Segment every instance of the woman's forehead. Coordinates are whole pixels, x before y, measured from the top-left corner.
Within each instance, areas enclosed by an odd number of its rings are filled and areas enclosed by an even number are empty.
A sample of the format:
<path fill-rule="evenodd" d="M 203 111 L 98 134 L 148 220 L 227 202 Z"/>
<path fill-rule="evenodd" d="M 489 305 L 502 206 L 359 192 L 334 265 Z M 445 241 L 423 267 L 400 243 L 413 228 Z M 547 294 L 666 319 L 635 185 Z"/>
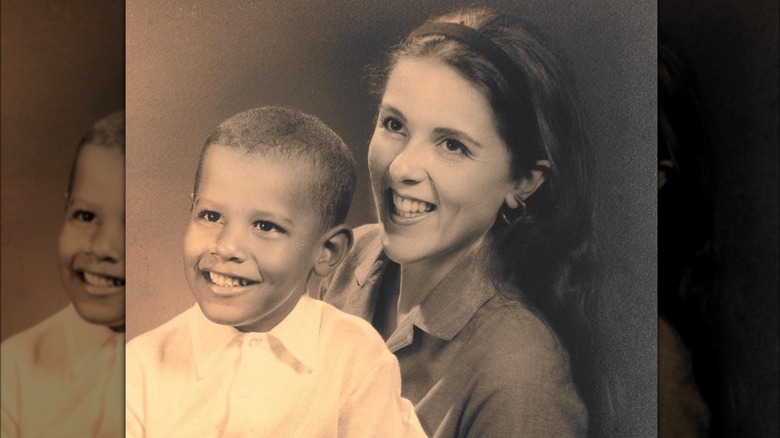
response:
<path fill-rule="evenodd" d="M 471 135 L 484 135 L 486 130 L 498 135 L 493 110 L 484 92 L 454 68 L 437 59 L 429 57 L 404 57 L 399 59 L 389 76 L 382 102 L 383 107 L 395 109 L 410 119 L 407 123 L 433 124 L 435 128 L 449 128 L 464 131 Z"/>

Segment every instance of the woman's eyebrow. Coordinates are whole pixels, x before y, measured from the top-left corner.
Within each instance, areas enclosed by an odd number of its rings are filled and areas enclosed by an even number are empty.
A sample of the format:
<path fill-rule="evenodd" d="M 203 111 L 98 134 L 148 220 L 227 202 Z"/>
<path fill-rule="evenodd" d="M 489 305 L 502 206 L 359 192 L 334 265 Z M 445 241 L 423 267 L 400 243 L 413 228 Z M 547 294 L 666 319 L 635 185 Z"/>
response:
<path fill-rule="evenodd" d="M 450 128 L 435 128 L 433 132 L 439 135 L 449 136 L 459 138 L 465 140 L 469 143 L 479 148 L 485 148 L 482 144 L 469 135 L 462 131 Z"/>
<path fill-rule="evenodd" d="M 380 107 L 380 110 L 387 112 L 392 113 L 405 120 L 406 120 L 406 118 L 403 113 L 402 111 L 401 111 L 397 108 L 391 105 L 383 103 Z"/>

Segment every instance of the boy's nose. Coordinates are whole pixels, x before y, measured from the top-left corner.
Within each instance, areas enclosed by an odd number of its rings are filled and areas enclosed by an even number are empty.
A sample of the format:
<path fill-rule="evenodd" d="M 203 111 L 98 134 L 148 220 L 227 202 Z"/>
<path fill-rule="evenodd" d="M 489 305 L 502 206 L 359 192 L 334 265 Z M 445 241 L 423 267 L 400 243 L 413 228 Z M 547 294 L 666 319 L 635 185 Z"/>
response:
<path fill-rule="evenodd" d="M 106 260 L 114 262 L 118 262 L 124 258 L 125 244 L 124 227 L 118 224 L 113 224 L 109 222 L 104 222 L 98 228 L 92 238 L 91 245 L 91 250 L 94 256 L 101 260 Z"/>
<path fill-rule="evenodd" d="M 236 227 L 225 226 L 219 235 L 216 242 L 212 253 L 224 261 L 239 262 L 237 263 L 243 262 L 246 258 L 246 253 L 243 241 L 244 237 L 234 229 Z"/>

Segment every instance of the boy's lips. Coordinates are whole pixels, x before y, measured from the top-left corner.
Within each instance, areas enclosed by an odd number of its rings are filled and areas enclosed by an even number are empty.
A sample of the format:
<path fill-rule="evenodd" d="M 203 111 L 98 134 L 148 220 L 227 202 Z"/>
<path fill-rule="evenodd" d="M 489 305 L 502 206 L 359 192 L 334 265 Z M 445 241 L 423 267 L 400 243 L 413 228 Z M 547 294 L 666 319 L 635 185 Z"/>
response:
<path fill-rule="evenodd" d="M 226 289 L 239 288 L 261 283 L 261 281 L 251 279 L 231 274 L 221 273 L 208 270 L 202 270 L 201 274 L 208 283 L 217 287 Z"/>
<path fill-rule="evenodd" d="M 78 270 L 80 271 L 75 271 L 78 278 L 85 284 L 85 288 L 88 293 L 97 296 L 113 294 L 120 290 L 123 290 L 125 286 L 125 280 L 124 278 L 112 276 L 84 270 Z"/>

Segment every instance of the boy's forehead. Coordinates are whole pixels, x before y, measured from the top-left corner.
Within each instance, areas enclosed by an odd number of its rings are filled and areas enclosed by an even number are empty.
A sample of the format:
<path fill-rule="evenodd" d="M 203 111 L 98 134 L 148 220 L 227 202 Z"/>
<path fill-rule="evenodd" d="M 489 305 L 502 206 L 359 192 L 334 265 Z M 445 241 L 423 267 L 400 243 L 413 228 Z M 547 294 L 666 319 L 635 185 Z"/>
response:
<path fill-rule="evenodd" d="M 78 157 L 73 178 L 72 185 L 68 194 L 69 199 L 78 199 L 104 205 L 115 205 L 117 209 L 124 210 L 124 188 L 125 176 L 124 155 L 111 148 L 88 146 L 81 149 Z"/>
<path fill-rule="evenodd" d="M 110 169 L 116 173 L 117 168 L 122 167 L 121 172 L 117 173 L 117 178 L 124 178 L 124 154 L 119 149 L 92 143 L 87 143 L 79 149 L 74 165 L 74 174 L 77 179 L 80 174 L 100 170 Z"/>
<path fill-rule="evenodd" d="M 252 151 L 242 147 L 229 147 L 217 145 L 206 152 L 202 165 L 204 173 L 201 178 L 207 177 L 200 183 L 216 178 L 224 178 L 234 181 L 253 181 L 257 176 L 272 173 L 283 177 L 289 185 L 293 185 L 305 188 L 306 193 L 311 193 L 313 187 L 318 187 L 321 173 L 316 168 L 311 158 L 289 155 L 274 151 Z M 212 173 L 219 168 L 218 174 Z M 237 173 L 239 168 L 243 171 Z M 278 181 L 280 184 L 284 181 Z"/>
<path fill-rule="evenodd" d="M 220 185 L 234 184 L 241 185 L 245 182 L 255 182 L 257 175 L 279 174 L 280 180 L 268 185 L 264 185 L 264 189 L 294 190 L 292 186 L 299 196 L 295 196 L 300 202 L 298 213 L 305 214 L 309 212 L 317 217 L 317 222 L 321 222 L 324 214 L 322 210 L 321 194 L 319 189 L 322 185 L 320 181 L 321 173 L 316 169 L 313 160 L 303 157 L 291 156 L 276 152 L 260 151 L 250 151 L 244 148 L 218 145 L 214 145 L 206 153 L 202 164 L 203 170 L 197 196 L 201 195 L 210 190 L 202 185 L 216 182 Z M 237 162 L 241 162 L 240 166 L 232 166 Z M 268 181 L 257 181 L 259 185 Z M 241 168 L 241 172 L 236 172 L 237 167 Z M 223 180 L 218 182 L 214 178 Z M 233 191 L 231 195 L 237 194 Z"/>
<path fill-rule="evenodd" d="M 226 146 L 219 144 L 215 144 L 209 148 L 204 158 L 204 165 L 214 159 L 214 155 L 219 155 L 222 160 L 227 156 L 247 164 L 258 170 L 269 167 L 277 167 L 286 168 L 299 179 L 312 184 L 316 184 L 316 180 L 320 176 L 320 172 L 316 169 L 314 158 L 288 151 L 278 151 L 268 148 L 258 148 L 252 149 L 241 146 Z M 226 154 L 219 153 L 222 151 L 227 152 Z"/>

